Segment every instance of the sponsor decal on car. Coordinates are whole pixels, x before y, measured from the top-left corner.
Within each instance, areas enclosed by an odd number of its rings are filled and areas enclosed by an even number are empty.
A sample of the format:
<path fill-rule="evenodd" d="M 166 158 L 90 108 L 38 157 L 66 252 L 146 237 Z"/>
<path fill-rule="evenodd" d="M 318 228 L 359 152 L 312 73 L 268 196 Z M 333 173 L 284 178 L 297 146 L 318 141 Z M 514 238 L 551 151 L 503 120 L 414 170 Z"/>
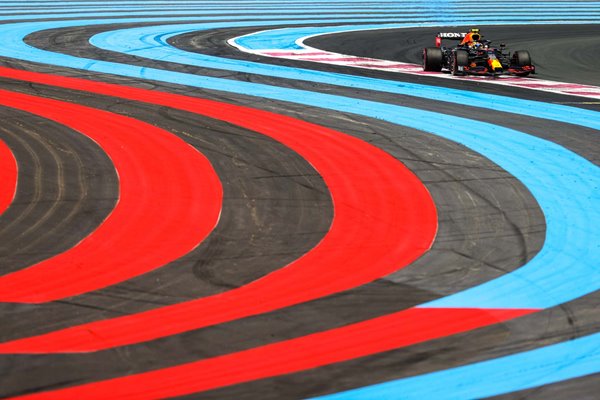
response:
<path fill-rule="evenodd" d="M 466 33 L 453 32 L 441 32 L 437 34 L 437 37 L 445 39 L 461 39 L 465 37 L 466 35 Z"/>

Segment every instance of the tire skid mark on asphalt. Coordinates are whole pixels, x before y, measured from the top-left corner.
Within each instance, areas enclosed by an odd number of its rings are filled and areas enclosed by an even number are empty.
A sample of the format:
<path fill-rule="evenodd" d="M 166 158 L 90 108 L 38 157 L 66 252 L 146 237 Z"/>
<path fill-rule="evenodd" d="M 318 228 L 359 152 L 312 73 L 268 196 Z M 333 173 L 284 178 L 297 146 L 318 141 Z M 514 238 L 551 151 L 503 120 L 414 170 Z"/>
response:
<path fill-rule="evenodd" d="M 104 152 L 89 138 L 70 129 L 32 114 L 2 106 L 0 134 L 12 151 L 17 163 L 17 181 L 15 195 L 9 207 L 1 217 L 0 242 L 0 254 L 1 276 L 30 266 L 72 248 L 97 227 L 114 207 L 118 193 L 116 173 L 112 164 Z M 4 309 L 13 307 L 6 303 Z"/>
<path fill-rule="evenodd" d="M 387 153 L 363 141 L 330 129 L 273 113 L 201 99 L 71 78 L 0 68 L 1 76 L 171 107 L 200 114 L 228 122 L 261 133 L 281 142 L 300 154 L 321 174 L 333 198 L 335 216 L 329 232 L 313 250 L 289 265 L 243 287 L 221 294 L 128 316 L 85 324 L 42 335 L 0 344 L 0 353 L 30 353 L 94 351 L 149 340 L 274 310 L 343 291 L 372 281 L 408 265 L 431 247 L 437 228 L 436 208 L 427 189 L 411 171 Z"/>
<path fill-rule="evenodd" d="M 17 185 L 18 168 L 16 160 L 11 150 L 4 141 L 0 140 L 0 216 L 6 211 L 12 202 L 16 193 Z"/>
<path fill-rule="evenodd" d="M 120 179 L 120 198 L 114 210 L 96 230 L 71 249 L 25 269 L 0 277 L 1 292 L 0 300 L 6 302 L 41 303 L 76 295 L 108 286 L 160 267 L 194 248 L 209 234 L 217 223 L 221 207 L 222 190 L 218 179 L 208 160 L 184 141 L 167 132 L 136 120 L 103 111 L 64 102 L 11 92 L 2 91 L 1 104 L 36 114 L 71 127 L 96 141 L 107 153 L 114 163 Z M 148 252 L 149 248 L 161 250 Z"/>

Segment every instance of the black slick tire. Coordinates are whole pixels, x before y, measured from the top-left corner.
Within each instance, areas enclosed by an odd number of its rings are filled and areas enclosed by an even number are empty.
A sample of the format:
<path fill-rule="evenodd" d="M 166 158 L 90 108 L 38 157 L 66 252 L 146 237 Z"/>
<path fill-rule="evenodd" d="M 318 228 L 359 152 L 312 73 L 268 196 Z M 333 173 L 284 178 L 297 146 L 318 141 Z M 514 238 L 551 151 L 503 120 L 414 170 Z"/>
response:
<path fill-rule="evenodd" d="M 528 51 L 521 50 L 519 51 L 515 51 L 513 55 L 513 62 L 516 66 L 521 67 L 527 66 L 531 65 L 531 59 L 530 55 Z"/>
<path fill-rule="evenodd" d="M 452 74 L 456 76 L 465 74 L 460 67 L 464 67 L 468 65 L 469 61 L 468 60 L 468 52 L 464 50 L 454 50 L 452 57 Z"/>
<path fill-rule="evenodd" d="M 423 48 L 423 70 L 426 71 L 439 72 L 442 68 L 442 53 L 441 49 L 436 47 L 432 48 Z"/>

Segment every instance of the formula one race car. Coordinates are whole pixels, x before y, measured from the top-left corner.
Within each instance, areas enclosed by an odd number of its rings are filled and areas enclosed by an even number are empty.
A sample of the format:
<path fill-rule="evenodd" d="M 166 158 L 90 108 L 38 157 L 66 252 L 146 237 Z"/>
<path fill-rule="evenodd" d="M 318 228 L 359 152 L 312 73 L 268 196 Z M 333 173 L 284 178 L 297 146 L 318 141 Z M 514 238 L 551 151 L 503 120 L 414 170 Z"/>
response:
<path fill-rule="evenodd" d="M 474 28 L 467 33 L 443 32 L 436 34 L 436 47 L 423 48 L 423 71 L 440 71 L 444 69 L 449 70 L 454 75 L 484 75 L 491 76 L 506 75 L 525 76 L 535 73 L 535 67 L 532 63 L 529 52 L 522 50 L 511 53 L 507 51 L 505 44 L 500 44 L 499 48 L 492 47 L 490 41 L 482 39 L 478 29 Z M 452 47 L 442 47 L 442 39 L 460 40 L 459 44 Z"/>

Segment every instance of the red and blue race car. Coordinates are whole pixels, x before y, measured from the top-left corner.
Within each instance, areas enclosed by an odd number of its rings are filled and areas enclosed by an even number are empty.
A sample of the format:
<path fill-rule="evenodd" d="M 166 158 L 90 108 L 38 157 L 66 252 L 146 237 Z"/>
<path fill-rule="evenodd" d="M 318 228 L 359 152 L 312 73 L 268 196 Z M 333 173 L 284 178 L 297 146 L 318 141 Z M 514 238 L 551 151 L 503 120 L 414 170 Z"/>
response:
<path fill-rule="evenodd" d="M 507 51 L 506 47 L 503 43 L 498 47 L 491 46 L 491 42 L 483 39 L 476 27 L 466 33 L 450 32 L 439 32 L 436 37 L 436 47 L 423 48 L 423 71 L 437 71 L 448 70 L 454 75 L 482 75 L 491 76 L 506 75 L 525 76 L 535 73 L 535 67 L 532 63 L 529 51 L 521 50 L 511 53 Z M 447 39 L 461 41 L 458 45 L 447 47 L 442 45 L 442 39 Z"/>

